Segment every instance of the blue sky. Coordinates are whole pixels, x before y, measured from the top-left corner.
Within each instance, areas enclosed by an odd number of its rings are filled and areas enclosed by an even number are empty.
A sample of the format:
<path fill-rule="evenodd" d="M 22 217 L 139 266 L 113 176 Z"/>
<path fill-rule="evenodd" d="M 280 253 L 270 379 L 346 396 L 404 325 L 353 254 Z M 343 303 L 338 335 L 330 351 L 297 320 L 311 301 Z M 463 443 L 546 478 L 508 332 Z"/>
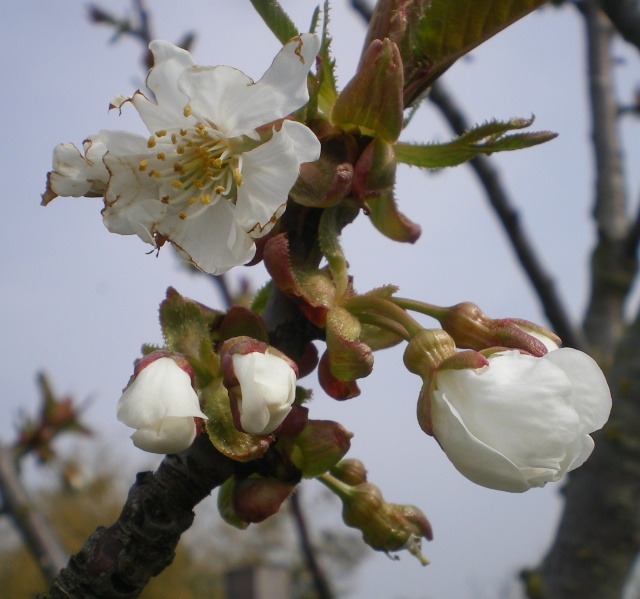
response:
<path fill-rule="evenodd" d="M 107 459 L 143 466 L 156 463 L 130 445 L 128 430 L 115 420 L 115 405 L 143 342 L 161 343 L 156 310 L 169 284 L 183 294 L 215 307 L 221 302 L 210 282 L 186 273 L 169 250 L 155 258 L 137 238 L 112 235 L 101 225 L 99 200 L 58 199 L 45 209 L 38 205 L 55 144 L 68 141 L 80 144 L 86 136 L 103 128 L 145 132 L 133 109 L 108 113 L 108 102 L 119 93 L 129 95 L 143 83 L 140 48 L 128 39 L 109 46 L 110 31 L 87 24 L 84 0 L 29 1 L 16 4 L 0 25 L 0 72 L 5 80 L 0 102 L 4 148 L 0 164 L 3 210 L 0 231 L 2 286 L 0 316 L 4 342 L 0 348 L 0 440 L 10 441 L 17 412 L 36 407 L 35 371 L 45 368 L 59 391 L 94 399 L 86 418 L 109 449 Z M 374 373 L 361 383 L 362 396 L 349 402 L 335 403 L 316 388 L 311 417 L 337 419 L 355 434 L 351 454 L 366 461 L 370 477 L 393 503 L 416 503 L 434 524 L 435 540 L 423 548 L 432 565 L 422 569 L 408 554 L 396 563 L 381 554 L 373 554 L 355 576 L 353 598 L 431 599 L 496 598 L 517 569 L 535 564 L 550 539 L 559 511 L 559 484 L 516 496 L 478 488 L 458 474 L 432 439 L 421 433 L 414 416 L 420 380 L 404 370 L 399 349 L 377 355 Z M 546 9 L 524 19 L 454 66 L 444 77 L 473 121 L 536 114 L 535 128 L 560 132 L 557 140 L 530 150 L 492 157 L 575 319 L 585 307 L 588 253 L 594 235 L 589 220 L 592 181 L 581 22 L 573 10 Z M 422 237 L 414 246 L 397 245 L 381 237 L 363 217 L 344 231 L 344 244 L 358 291 L 389 283 L 400 285 L 402 295 L 444 305 L 473 300 L 492 317 L 520 317 L 544 323 L 540 309 L 468 167 L 428 175 L 405 167 L 399 172 L 398 195 L 401 210 L 424 228 Z M 200 64 L 231 64 L 258 80 L 280 47 L 248 3 L 187 0 L 177 3 L 149 0 L 157 36 L 173 41 L 192 28 L 199 34 L 193 53 Z M 346 83 L 357 62 L 365 29 L 344 1 L 334 0 L 332 27 L 341 85 Z M 451 135 L 428 107 L 418 114 L 402 139 L 416 141 L 447 140 Z M 621 44 L 616 50 L 620 96 L 628 100 L 640 76 L 637 55 Z M 288 0 L 282 3 L 303 30 L 316 4 L 308 0 Z M 638 124 L 625 127 L 629 163 L 638 164 Z M 261 265 L 237 271 L 258 284 L 266 278 Z M 121 14 L 129 3 L 112 0 L 103 4 Z M 628 175 L 629 190 L 640 189 L 640 173 Z M 318 388 L 312 376 L 301 383 Z"/>

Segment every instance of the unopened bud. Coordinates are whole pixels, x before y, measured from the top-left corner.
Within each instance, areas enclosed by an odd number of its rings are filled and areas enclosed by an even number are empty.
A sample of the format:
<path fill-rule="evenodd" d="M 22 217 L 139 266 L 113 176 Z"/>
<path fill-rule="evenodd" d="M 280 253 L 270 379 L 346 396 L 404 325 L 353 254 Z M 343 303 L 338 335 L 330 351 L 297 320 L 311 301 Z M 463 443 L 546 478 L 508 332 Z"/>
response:
<path fill-rule="evenodd" d="M 350 447 L 350 440 L 353 435 L 338 423 L 330 421 L 309 420 L 304 428 L 298 436 L 291 440 L 284 438 L 280 438 L 279 445 L 290 457 L 296 467 L 301 471 L 303 476 L 307 478 L 314 478 L 326 472 L 340 461 L 348 451 Z"/>
<path fill-rule="evenodd" d="M 405 365 L 409 371 L 420 376 L 423 380 L 427 380 L 443 361 L 456 354 L 456 346 L 452 337 L 443 330 L 437 329 L 430 329 L 418 332 L 409 342 L 405 351 L 403 358 Z"/>
<path fill-rule="evenodd" d="M 261 522 L 279 511 L 282 504 L 291 494 L 295 488 L 296 484 L 257 476 L 253 476 L 243 479 L 235 479 L 231 495 L 231 503 L 235 516 L 244 522 L 253 523 Z"/>
<path fill-rule="evenodd" d="M 347 459 L 341 461 L 335 466 L 330 471 L 333 476 L 344 483 L 353 486 L 367 482 L 367 471 L 364 465 L 360 460 L 354 459 Z"/>
<path fill-rule="evenodd" d="M 546 354 L 550 349 L 557 349 L 560 339 L 548 329 L 527 321 L 519 319 L 491 319 L 475 304 L 468 302 L 464 302 L 443 310 L 444 315 L 440 320 L 441 325 L 453 338 L 458 347 L 472 349 L 479 351 L 493 347 L 502 347 L 522 350 L 535 356 L 539 357 Z"/>

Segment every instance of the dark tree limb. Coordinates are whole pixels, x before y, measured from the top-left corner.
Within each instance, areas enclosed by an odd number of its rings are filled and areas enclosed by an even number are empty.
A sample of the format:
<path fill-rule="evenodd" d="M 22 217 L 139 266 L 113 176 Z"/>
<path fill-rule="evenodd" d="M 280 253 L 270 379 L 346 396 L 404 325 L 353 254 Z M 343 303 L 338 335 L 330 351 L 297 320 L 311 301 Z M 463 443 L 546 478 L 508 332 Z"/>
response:
<path fill-rule="evenodd" d="M 12 448 L 0 446 L 0 494 L 2 498 L 3 513 L 12 519 L 26 546 L 34 557 L 39 568 L 45 579 L 50 582 L 54 580 L 60 570 L 66 563 L 68 559 L 68 554 L 45 518 L 33 505 L 21 484 L 19 476 L 17 454 Z"/>
<path fill-rule="evenodd" d="M 640 50 L 640 0 L 602 0 L 601 3 L 603 9 L 610 19 L 615 27 L 625 40 L 634 45 Z"/>
<path fill-rule="evenodd" d="M 172 562 L 179 538 L 192 524 L 194 517 L 193 508 L 231 475 L 237 463 L 219 453 L 205 434 L 199 436 L 189 449 L 179 454 L 166 456 L 157 471 L 140 473 L 131 489 L 118 520 L 108 528 L 100 527 L 91 535 L 77 554 L 72 557 L 51 586 L 49 592 L 39 595 L 39 599 L 133 599 L 138 597 L 152 576 L 156 576 Z"/>
<path fill-rule="evenodd" d="M 640 395 L 640 318 L 625 333 L 607 377 L 612 390 L 613 409 L 609 422 L 603 430 L 594 435 L 595 450 L 587 462 L 569 475 L 569 481 L 564 490 L 565 506 L 554 543 L 538 570 L 525 576 L 530 597 L 537 599 L 620 599 L 623 586 L 640 548 L 640 412 L 638 402 Z"/>
<path fill-rule="evenodd" d="M 627 250 L 629 226 L 626 214 L 626 203 L 620 143 L 617 123 L 618 113 L 613 84 L 611 45 L 614 32 L 608 19 L 600 9 L 597 0 L 586 0 L 580 7 L 585 20 L 588 60 L 588 79 L 594 154 L 596 170 L 596 188 L 593 214 L 597 229 L 598 240 L 591 259 L 591 293 L 584 321 L 584 328 L 595 358 L 602 364 L 610 363 L 617 343 L 621 336 L 625 325 L 623 312 L 624 302 L 633 282 L 637 266 L 634 255 L 629 255 Z"/>

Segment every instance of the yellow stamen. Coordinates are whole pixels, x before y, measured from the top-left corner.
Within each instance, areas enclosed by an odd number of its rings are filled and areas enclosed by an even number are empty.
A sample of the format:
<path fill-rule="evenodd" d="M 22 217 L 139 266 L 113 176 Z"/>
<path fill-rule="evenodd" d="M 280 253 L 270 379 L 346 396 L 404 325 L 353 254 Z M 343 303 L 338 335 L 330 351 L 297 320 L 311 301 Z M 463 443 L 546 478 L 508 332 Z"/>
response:
<path fill-rule="evenodd" d="M 159 130 L 155 132 L 155 135 L 158 137 L 162 137 L 168 134 L 166 130 Z"/>
<path fill-rule="evenodd" d="M 148 161 L 146 160 L 141 160 L 138 167 L 139 171 L 143 172 L 144 171 L 145 171 L 148 166 Z"/>
<path fill-rule="evenodd" d="M 174 145 L 177 144 L 177 139 L 178 139 L 176 134 L 174 132 L 171 136 L 171 140 Z"/>
<path fill-rule="evenodd" d="M 179 190 L 183 189 L 183 184 L 181 181 L 177 180 L 173 180 L 171 183 L 172 187 Z"/>
<path fill-rule="evenodd" d="M 198 189 L 202 189 L 204 187 L 204 183 L 200 180 L 195 180 L 192 185 Z"/>
<path fill-rule="evenodd" d="M 164 161 L 166 158 L 166 153 L 164 152 L 159 152 L 156 156 L 159 160 Z"/>
<path fill-rule="evenodd" d="M 216 186 L 215 189 L 216 193 L 221 194 L 225 191 L 225 187 L 220 185 L 218 186 Z"/>
<path fill-rule="evenodd" d="M 147 142 L 147 146 L 148 148 L 152 148 L 155 147 L 156 143 L 156 140 L 154 136 L 150 136 Z"/>
<path fill-rule="evenodd" d="M 183 110 L 183 114 L 186 118 L 187 117 L 191 115 L 191 107 L 188 103 L 184 108 Z"/>
<path fill-rule="evenodd" d="M 198 202 L 197 198 L 193 197 L 191 197 L 187 202 L 188 205 L 191 206 Z"/>
<path fill-rule="evenodd" d="M 233 177 L 236 184 L 238 186 L 242 185 L 243 181 L 243 178 L 239 168 L 235 168 L 233 171 Z"/>
<path fill-rule="evenodd" d="M 184 137 L 185 136 L 187 135 L 187 130 L 185 129 L 180 129 L 180 135 Z"/>
<path fill-rule="evenodd" d="M 180 211 L 178 215 L 181 220 L 185 220 L 187 217 L 185 213 Z"/>
<path fill-rule="evenodd" d="M 211 196 L 208 194 L 203 194 L 200 198 L 200 203 L 205 206 L 210 204 L 211 202 Z"/>

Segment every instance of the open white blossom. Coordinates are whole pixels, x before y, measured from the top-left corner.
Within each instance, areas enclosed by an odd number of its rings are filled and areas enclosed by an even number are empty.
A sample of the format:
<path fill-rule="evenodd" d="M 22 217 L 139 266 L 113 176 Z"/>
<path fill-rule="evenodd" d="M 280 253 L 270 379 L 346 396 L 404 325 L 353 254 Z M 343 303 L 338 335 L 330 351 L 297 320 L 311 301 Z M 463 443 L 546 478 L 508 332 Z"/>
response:
<path fill-rule="evenodd" d="M 232 356 L 234 372 L 241 389 L 241 398 L 238 402 L 241 426 L 245 432 L 256 434 L 267 434 L 274 431 L 284 420 L 289 413 L 295 398 L 296 380 L 296 375 L 292 367 L 283 359 L 274 355 L 257 352 L 252 352 L 245 354 L 236 354 Z"/>
<path fill-rule="evenodd" d="M 225 66 L 197 66 L 190 53 L 162 40 L 150 43 L 155 65 L 147 77 L 147 86 L 154 93 L 155 101 L 138 92 L 130 99 L 119 97 L 111 103 L 117 109 L 130 102 L 136 109 L 151 134 L 148 138 L 121 131 L 102 131 L 84 142 L 84 157 L 72 144 L 62 144 L 56 148 L 43 205 L 57 196 L 104 196 L 103 222 L 111 232 L 127 235 L 136 234 L 144 241 L 158 247 L 168 239 L 181 255 L 206 272 L 219 274 L 253 259 L 256 240 L 268 233 L 285 210 L 288 194 L 297 179 L 301 163 L 315 161 L 320 155 L 320 144 L 313 132 L 303 124 L 283 119 L 308 102 L 307 77 L 319 48 L 319 39 L 314 34 L 302 34 L 285 45 L 262 78 L 257 83 L 238 70 Z"/>
<path fill-rule="evenodd" d="M 611 407 L 611 396 L 605 377 L 595 362 L 586 354 L 570 348 L 554 349 L 551 341 L 548 354 L 540 358 L 514 351 L 499 352 L 488 357 L 489 365 L 479 369 L 443 370 L 437 373 L 431 396 L 431 414 L 433 434 L 453 464 L 465 477 L 482 486 L 512 492 L 520 492 L 558 480 L 566 473 L 582 465 L 593 451 L 594 443 L 589 434 L 601 428 L 607 421 Z"/>
<path fill-rule="evenodd" d="M 170 357 L 161 357 L 145 366 L 125 390 L 117 405 L 117 419 L 129 427 L 137 429 L 131 438 L 135 446 L 147 452 L 166 454 L 180 452 L 190 447 L 196 437 L 196 426 L 193 418 L 208 418 L 200 409 L 198 397 L 192 386 L 190 376 Z"/>

